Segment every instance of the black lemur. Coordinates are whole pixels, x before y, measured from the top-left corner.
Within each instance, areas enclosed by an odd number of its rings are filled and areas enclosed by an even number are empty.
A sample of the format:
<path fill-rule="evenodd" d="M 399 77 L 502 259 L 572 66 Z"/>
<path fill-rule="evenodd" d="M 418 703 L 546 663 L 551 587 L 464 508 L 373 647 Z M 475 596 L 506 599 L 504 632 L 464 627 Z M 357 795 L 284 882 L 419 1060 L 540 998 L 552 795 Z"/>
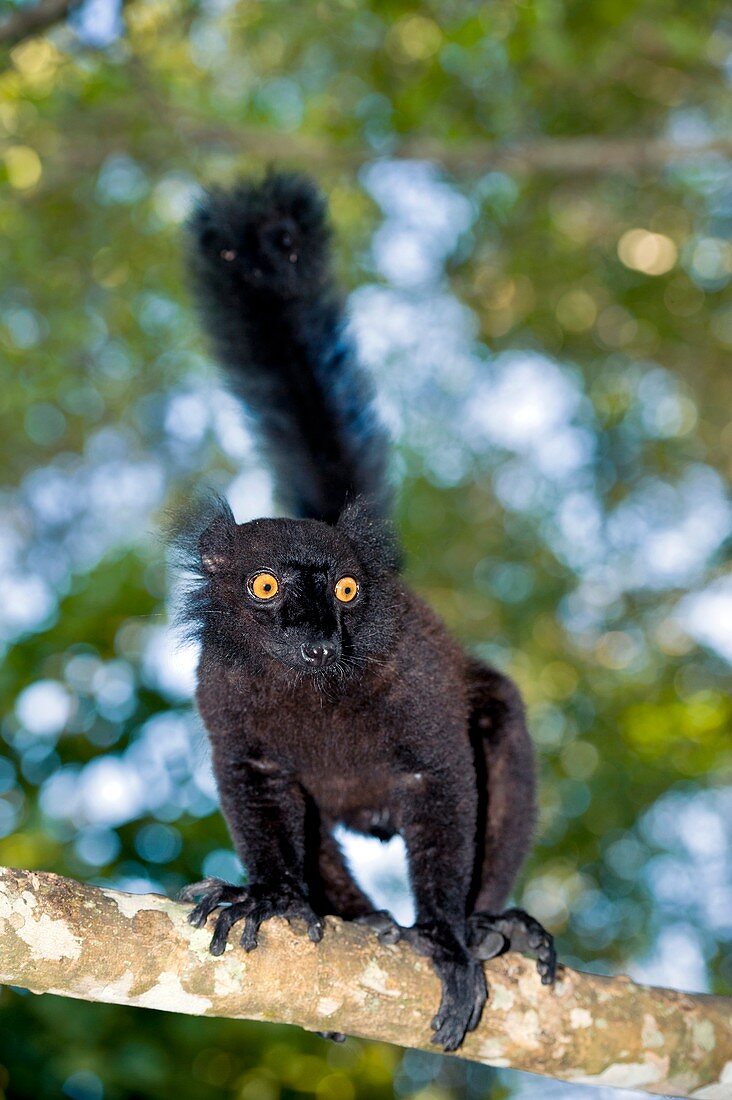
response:
<path fill-rule="evenodd" d="M 261 923 L 273 915 L 305 920 L 311 940 L 322 938 L 324 914 L 369 921 L 384 935 L 395 934 L 351 877 L 332 831 L 337 823 L 384 840 L 399 832 L 406 844 L 418 923 L 403 935 L 431 959 L 443 986 L 432 1042 L 453 1051 L 479 1022 L 487 994 L 481 961 L 511 948 L 533 952 L 544 983 L 554 980 L 555 955 L 550 935 L 520 910 L 501 911 L 528 848 L 535 819 L 534 762 L 520 695 L 509 678 L 464 653 L 439 619 L 406 585 L 400 574 L 400 555 L 388 516 L 385 434 L 374 413 L 370 384 L 357 362 L 331 272 L 325 204 L 315 186 L 304 176 L 273 173 L 262 182 L 209 191 L 190 221 L 190 255 L 194 286 L 205 330 L 232 386 L 252 416 L 274 472 L 279 498 L 293 516 L 238 524 L 222 502 L 192 541 L 195 576 L 185 609 L 202 642 L 196 700 L 210 737 L 222 811 L 248 878 L 244 887 L 209 879 L 185 889 L 184 900 L 200 899 L 189 919 L 199 927 L 218 909 L 210 951 L 222 954 L 232 925 L 243 920 L 242 945 L 253 949 Z"/>

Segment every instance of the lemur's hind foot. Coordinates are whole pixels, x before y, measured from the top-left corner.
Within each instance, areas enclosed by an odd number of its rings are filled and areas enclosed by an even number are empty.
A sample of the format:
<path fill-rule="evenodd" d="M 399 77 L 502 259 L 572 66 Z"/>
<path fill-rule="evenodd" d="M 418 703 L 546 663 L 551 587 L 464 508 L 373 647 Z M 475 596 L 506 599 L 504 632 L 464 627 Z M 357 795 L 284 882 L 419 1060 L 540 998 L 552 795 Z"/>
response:
<path fill-rule="evenodd" d="M 398 924 L 385 909 L 355 918 L 355 923 L 365 926 L 375 932 L 379 941 L 387 945 L 396 943 L 403 939 L 408 938 L 405 934 L 409 931 Z"/>
<path fill-rule="evenodd" d="M 556 976 L 557 959 L 552 935 L 546 931 L 538 921 L 521 909 L 511 909 L 496 915 L 485 912 L 474 912 L 468 920 L 468 945 L 474 958 L 487 960 L 510 951 L 528 954 L 535 958 L 538 972 L 544 985 L 552 984 Z"/>
<path fill-rule="evenodd" d="M 433 957 L 433 944 L 423 933 L 418 926 L 403 926 L 397 923 L 387 910 L 379 910 L 355 918 L 353 922 L 370 929 L 375 933 L 380 943 L 387 945 L 403 942 L 408 943 L 415 952 L 424 957 Z M 504 950 L 505 938 L 500 936 L 500 950 Z"/>
<path fill-rule="evenodd" d="M 317 1033 L 321 1038 L 332 1041 L 339 1044 L 345 1042 L 347 1037 L 344 1033 L 332 1031 L 318 1031 Z"/>
<path fill-rule="evenodd" d="M 379 910 L 354 918 L 353 923 L 361 925 L 373 931 L 380 943 L 387 945 L 403 942 L 408 943 L 415 952 L 424 957 L 433 957 L 433 944 L 418 926 L 403 926 L 397 923 L 387 910 Z M 505 938 L 500 936 L 500 950 L 504 948 Z"/>

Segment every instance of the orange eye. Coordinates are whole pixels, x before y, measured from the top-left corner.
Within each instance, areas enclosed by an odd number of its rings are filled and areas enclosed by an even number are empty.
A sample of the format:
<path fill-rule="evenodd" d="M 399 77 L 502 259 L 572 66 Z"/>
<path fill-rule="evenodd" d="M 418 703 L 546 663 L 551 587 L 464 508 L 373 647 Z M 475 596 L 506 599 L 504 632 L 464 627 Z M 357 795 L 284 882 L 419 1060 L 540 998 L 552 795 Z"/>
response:
<path fill-rule="evenodd" d="M 265 601 L 271 599 L 276 596 L 279 590 L 279 583 L 276 577 L 272 574 L 265 571 L 250 576 L 247 582 L 247 587 L 250 593 L 257 599 Z"/>
<path fill-rule="evenodd" d="M 358 583 L 353 577 L 347 576 L 341 578 L 336 584 L 334 589 L 336 598 L 341 602 L 348 603 L 352 601 L 358 593 Z"/>

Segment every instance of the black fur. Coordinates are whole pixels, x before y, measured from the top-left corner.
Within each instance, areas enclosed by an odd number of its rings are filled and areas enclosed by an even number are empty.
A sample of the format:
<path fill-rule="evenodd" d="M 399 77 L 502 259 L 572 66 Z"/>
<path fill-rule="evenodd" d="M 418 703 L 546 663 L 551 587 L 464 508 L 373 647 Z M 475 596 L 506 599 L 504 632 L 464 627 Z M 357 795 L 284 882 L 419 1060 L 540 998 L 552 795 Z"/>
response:
<path fill-rule="evenodd" d="M 337 822 L 384 840 L 399 831 L 406 841 L 417 910 L 416 928 L 397 931 L 430 956 L 442 982 L 442 1001 L 433 1022 L 434 1042 L 452 1051 L 477 1024 L 487 995 L 481 961 L 514 946 L 536 953 L 543 981 L 553 980 L 555 960 L 551 939 L 537 923 L 517 910 L 500 913 L 530 842 L 535 813 L 533 755 L 518 691 L 506 677 L 466 656 L 433 613 L 403 584 L 395 540 L 385 516 L 383 432 L 360 407 L 366 387 L 350 353 L 340 351 L 340 318 L 330 285 L 322 202 L 307 180 L 277 176 L 211 195 L 192 222 L 198 290 L 215 346 L 260 425 L 284 495 L 303 519 L 262 519 L 238 526 L 226 504 L 217 501 L 182 541 L 191 580 L 184 611 L 202 641 L 196 700 L 210 735 L 222 808 L 249 881 L 243 888 L 208 879 L 185 890 L 187 900 L 201 899 L 190 917 L 198 926 L 218 912 L 211 950 L 220 954 L 232 924 L 244 921 L 243 945 L 252 949 L 262 921 L 275 914 L 304 919 L 312 939 L 321 938 L 325 913 L 363 921 L 393 940 L 395 930 L 351 879 L 332 833 Z M 251 586 L 260 571 L 271 575 L 280 587 L 271 599 L 258 599 Z M 349 603 L 338 602 L 334 586 L 344 576 L 358 582 L 358 595 Z M 299 261 L 293 266 L 281 248 L 283 227 L 287 225 Z"/>
<path fill-rule="evenodd" d="M 388 493 L 385 480 L 386 438 L 373 412 L 371 385 L 357 364 L 345 326 L 341 303 L 333 285 L 323 199 L 308 179 L 295 175 L 272 174 L 261 184 L 242 183 L 232 191 L 210 190 L 189 225 L 191 269 L 202 321 L 218 359 L 227 370 L 231 384 L 255 418 L 263 444 L 276 475 L 279 495 L 286 510 L 298 517 L 336 522 L 347 500 L 360 495 L 370 496 L 381 513 L 388 511 Z"/>

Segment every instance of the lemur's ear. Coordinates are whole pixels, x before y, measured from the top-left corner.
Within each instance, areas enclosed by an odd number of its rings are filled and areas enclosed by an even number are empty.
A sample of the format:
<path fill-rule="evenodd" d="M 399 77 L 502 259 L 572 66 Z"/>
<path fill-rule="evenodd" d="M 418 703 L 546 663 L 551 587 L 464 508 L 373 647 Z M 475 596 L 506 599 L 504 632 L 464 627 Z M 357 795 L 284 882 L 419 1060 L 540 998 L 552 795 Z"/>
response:
<path fill-rule="evenodd" d="M 353 543 L 367 568 L 382 569 L 397 573 L 402 567 L 402 554 L 393 524 L 381 514 L 374 500 L 367 497 L 358 497 L 346 505 L 338 520 L 337 526 Z"/>
<path fill-rule="evenodd" d="M 183 506 L 169 512 L 165 526 L 172 559 L 181 571 L 194 578 L 201 578 L 219 573 L 232 561 L 237 525 L 228 503 L 214 492 L 193 497 Z"/>
<path fill-rule="evenodd" d="M 203 571 L 209 575 L 219 574 L 231 565 L 233 553 L 233 532 L 236 526 L 233 516 L 227 506 L 226 511 L 218 514 L 199 535 L 198 542 L 198 550 Z"/>

